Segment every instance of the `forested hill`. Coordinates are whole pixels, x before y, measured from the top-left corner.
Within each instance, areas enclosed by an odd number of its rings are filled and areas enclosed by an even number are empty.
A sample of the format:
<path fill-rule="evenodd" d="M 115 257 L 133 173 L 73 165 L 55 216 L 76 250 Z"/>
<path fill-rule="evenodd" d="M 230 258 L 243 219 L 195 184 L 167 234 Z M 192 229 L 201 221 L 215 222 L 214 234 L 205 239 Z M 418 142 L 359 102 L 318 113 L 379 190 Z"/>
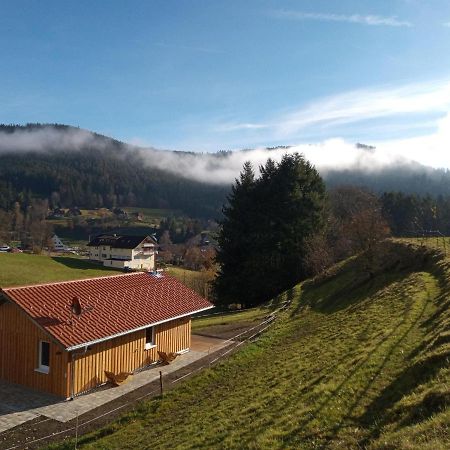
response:
<path fill-rule="evenodd" d="M 168 171 L 152 167 L 144 162 L 137 149 L 110 138 L 63 125 L 29 125 L 25 127 L 11 126 L 0 126 L 0 141 L 9 133 L 12 150 L 8 151 L 7 144 L 0 142 L 0 208 L 10 209 L 14 202 L 18 200 L 25 205 L 31 197 L 49 198 L 53 206 L 71 207 L 76 206 L 88 208 L 111 207 L 118 205 L 179 209 L 192 216 L 201 217 L 217 217 L 220 213 L 224 198 L 229 189 L 229 185 L 213 185 L 181 177 Z M 19 144 L 13 139 L 16 130 L 25 131 L 42 131 L 43 146 L 37 150 L 35 142 L 27 142 L 26 135 L 21 134 Z M 30 133 L 30 138 L 40 138 L 39 133 Z M 52 135 L 43 135 L 51 129 Z M 34 149 L 27 151 L 27 145 Z"/>
<path fill-rule="evenodd" d="M 49 198 L 51 206 L 71 207 L 76 206 L 87 208 L 121 206 L 133 206 L 178 209 L 193 217 L 217 218 L 230 187 L 236 168 L 231 166 L 231 159 L 237 153 L 221 152 L 214 154 L 201 154 L 143 149 L 88 131 L 65 125 L 28 124 L 24 126 L 12 125 L 0 125 L 0 209 L 10 209 L 16 200 L 26 206 L 32 197 Z M 450 195 L 450 172 L 441 170 L 435 170 L 417 165 L 397 166 L 381 171 L 370 172 L 356 169 L 328 171 L 322 174 L 329 186 L 349 184 L 367 187 L 380 194 L 387 191 L 399 191 L 437 197 Z M 243 151 L 242 161 L 251 156 L 251 151 Z M 227 174 L 221 180 L 216 174 Z M 192 166 L 199 167 L 198 171 L 192 170 Z"/>

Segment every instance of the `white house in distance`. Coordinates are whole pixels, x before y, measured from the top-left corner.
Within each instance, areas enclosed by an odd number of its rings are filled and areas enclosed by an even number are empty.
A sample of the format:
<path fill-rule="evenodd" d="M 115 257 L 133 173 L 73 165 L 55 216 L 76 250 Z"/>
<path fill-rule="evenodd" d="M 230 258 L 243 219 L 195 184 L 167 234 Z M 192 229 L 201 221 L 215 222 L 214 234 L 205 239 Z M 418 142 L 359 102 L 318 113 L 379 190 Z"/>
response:
<path fill-rule="evenodd" d="M 61 240 L 56 234 L 54 234 L 51 239 L 51 245 L 54 251 L 66 251 L 70 249 L 61 241 Z"/>
<path fill-rule="evenodd" d="M 137 236 L 110 234 L 102 234 L 91 240 L 88 245 L 89 249 L 89 258 L 94 261 L 103 262 L 104 266 L 117 268 L 153 271 L 155 267 L 156 240 L 150 236 Z"/>

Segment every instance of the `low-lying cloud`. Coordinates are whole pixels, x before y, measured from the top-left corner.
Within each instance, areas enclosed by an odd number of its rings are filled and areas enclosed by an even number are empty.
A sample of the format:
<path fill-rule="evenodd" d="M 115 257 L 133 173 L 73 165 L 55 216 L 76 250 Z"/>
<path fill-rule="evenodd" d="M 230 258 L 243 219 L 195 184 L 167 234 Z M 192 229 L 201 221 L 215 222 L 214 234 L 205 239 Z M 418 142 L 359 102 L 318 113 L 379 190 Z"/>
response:
<path fill-rule="evenodd" d="M 308 145 L 304 144 L 287 148 L 283 147 L 271 149 L 261 148 L 250 150 L 230 152 L 221 156 L 214 154 L 187 154 L 148 150 L 141 150 L 141 154 L 149 166 L 168 171 L 187 178 L 193 179 L 207 183 L 220 184 L 232 183 L 239 174 L 245 162 L 250 161 L 258 174 L 260 166 L 265 164 L 269 157 L 278 163 L 285 154 L 299 153 L 316 166 L 321 173 L 325 174 L 331 170 L 341 170 L 350 169 L 371 172 L 379 171 L 386 167 L 401 166 L 407 167 L 413 164 L 412 160 L 403 155 L 386 150 L 383 145 L 380 149 L 359 146 L 336 137 L 320 143 Z"/>
<path fill-rule="evenodd" d="M 120 154 L 126 156 L 128 151 L 138 153 L 142 158 L 145 165 L 170 172 L 183 177 L 207 183 L 230 184 L 238 177 L 245 161 L 251 161 L 256 171 L 270 158 L 278 162 L 287 153 L 299 153 L 314 164 L 323 175 L 332 170 L 343 170 L 348 169 L 372 172 L 380 171 L 392 167 L 411 167 L 415 162 L 436 168 L 450 168 L 449 144 L 450 140 L 450 113 L 438 121 L 436 132 L 412 138 L 364 143 L 374 145 L 375 148 L 358 146 L 353 142 L 340 138 L 325 139 L 321 142 L 269 149 L 261 148 L 223 153 L 194 153 L 165 151 L 128 145 L 124 145 Z M 66 151 L 78 151 L 84 149 L 108 151 L 113 141 L 99 136 L 87 131 L 73 128 L 61 129 L 49 127 L 30 129 L 22 128 L 12 133 L 0 132 L 0 153 Z"/>
<path fill-rule="evenodd" d="M 76 151 L 88 147 L 105 147 L 105 143 L 94 134 L 86 130 L 73 128 L 57 128 L 50 126 L 35 128 L 18 128 L 12 132 L 0 131 L 0 153 L 3 153 L 42 152 L 58 150 L 63 151 Z"/>

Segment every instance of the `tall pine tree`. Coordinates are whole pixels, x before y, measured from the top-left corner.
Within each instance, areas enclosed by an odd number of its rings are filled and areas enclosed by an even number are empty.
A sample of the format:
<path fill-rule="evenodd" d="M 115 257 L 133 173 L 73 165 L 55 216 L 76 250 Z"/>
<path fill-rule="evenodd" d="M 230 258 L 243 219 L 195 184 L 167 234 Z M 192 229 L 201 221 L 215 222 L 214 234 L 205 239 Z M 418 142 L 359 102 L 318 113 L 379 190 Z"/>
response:
<path fill-rule="evenodd" d="M 260 168 L 261 176 L 256 180 L 250 163 L 246 163 L 239 179 L 235 184 L 224 211 L 224 218 L 219 236 L 220 249 L 217 258 L 220 268 L 215 284 L 218 302 L 224 304 L 239 303 L 245 306 L 253 306 L 269 299 L 298 282 L 305 276 L 304 259 L 305 240 L 320 229 L 323 223 L 325 199 L 325 186 L 320 176 L 313 166 L 300 155 L 295 154 L 284 156 L 279 164 L 270 159 Z"/>
<path fill-rule="evenodd" d="M 218 303 L 226 305 L 240 300 L 250 294 L 246 290 L 248 286 L 242 282 L 247 273 L 247 252 L 251 243 L 250 239 L 253 232 L 254 218 L 254 200 L 255 176 L 253 168 L 250 162 L 246 162 L 240 175 L 232 187 L 231 193 L 227 198 L 227 204 L 223 209 L 224 218 L 221 223 L 221 230 L 218 237 L 219 249 L 216 259 L 220 265 L 219 274 L 215 283 L 215 289 L 217 293 Z"/>

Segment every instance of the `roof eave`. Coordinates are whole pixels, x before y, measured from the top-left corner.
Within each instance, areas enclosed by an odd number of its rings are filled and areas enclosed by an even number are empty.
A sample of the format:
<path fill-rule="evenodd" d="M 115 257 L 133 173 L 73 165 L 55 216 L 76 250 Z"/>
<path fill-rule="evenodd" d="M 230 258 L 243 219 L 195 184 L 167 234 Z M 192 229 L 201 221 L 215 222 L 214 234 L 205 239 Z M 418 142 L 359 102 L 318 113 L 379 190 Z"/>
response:
<path fill-rule="evenodd" d="M 167 319 L 152 323 L 133 329 L 111 335 L 106 337 L 83 343 L 78 344 L 64 348 L 68 352 L 93 345 L 126 335 L 143 330 L 149 327 L 158 325 L 185 317 L 204 311 L 214 308 L 214 305 L 213 305 L 176 316 Z"/>

